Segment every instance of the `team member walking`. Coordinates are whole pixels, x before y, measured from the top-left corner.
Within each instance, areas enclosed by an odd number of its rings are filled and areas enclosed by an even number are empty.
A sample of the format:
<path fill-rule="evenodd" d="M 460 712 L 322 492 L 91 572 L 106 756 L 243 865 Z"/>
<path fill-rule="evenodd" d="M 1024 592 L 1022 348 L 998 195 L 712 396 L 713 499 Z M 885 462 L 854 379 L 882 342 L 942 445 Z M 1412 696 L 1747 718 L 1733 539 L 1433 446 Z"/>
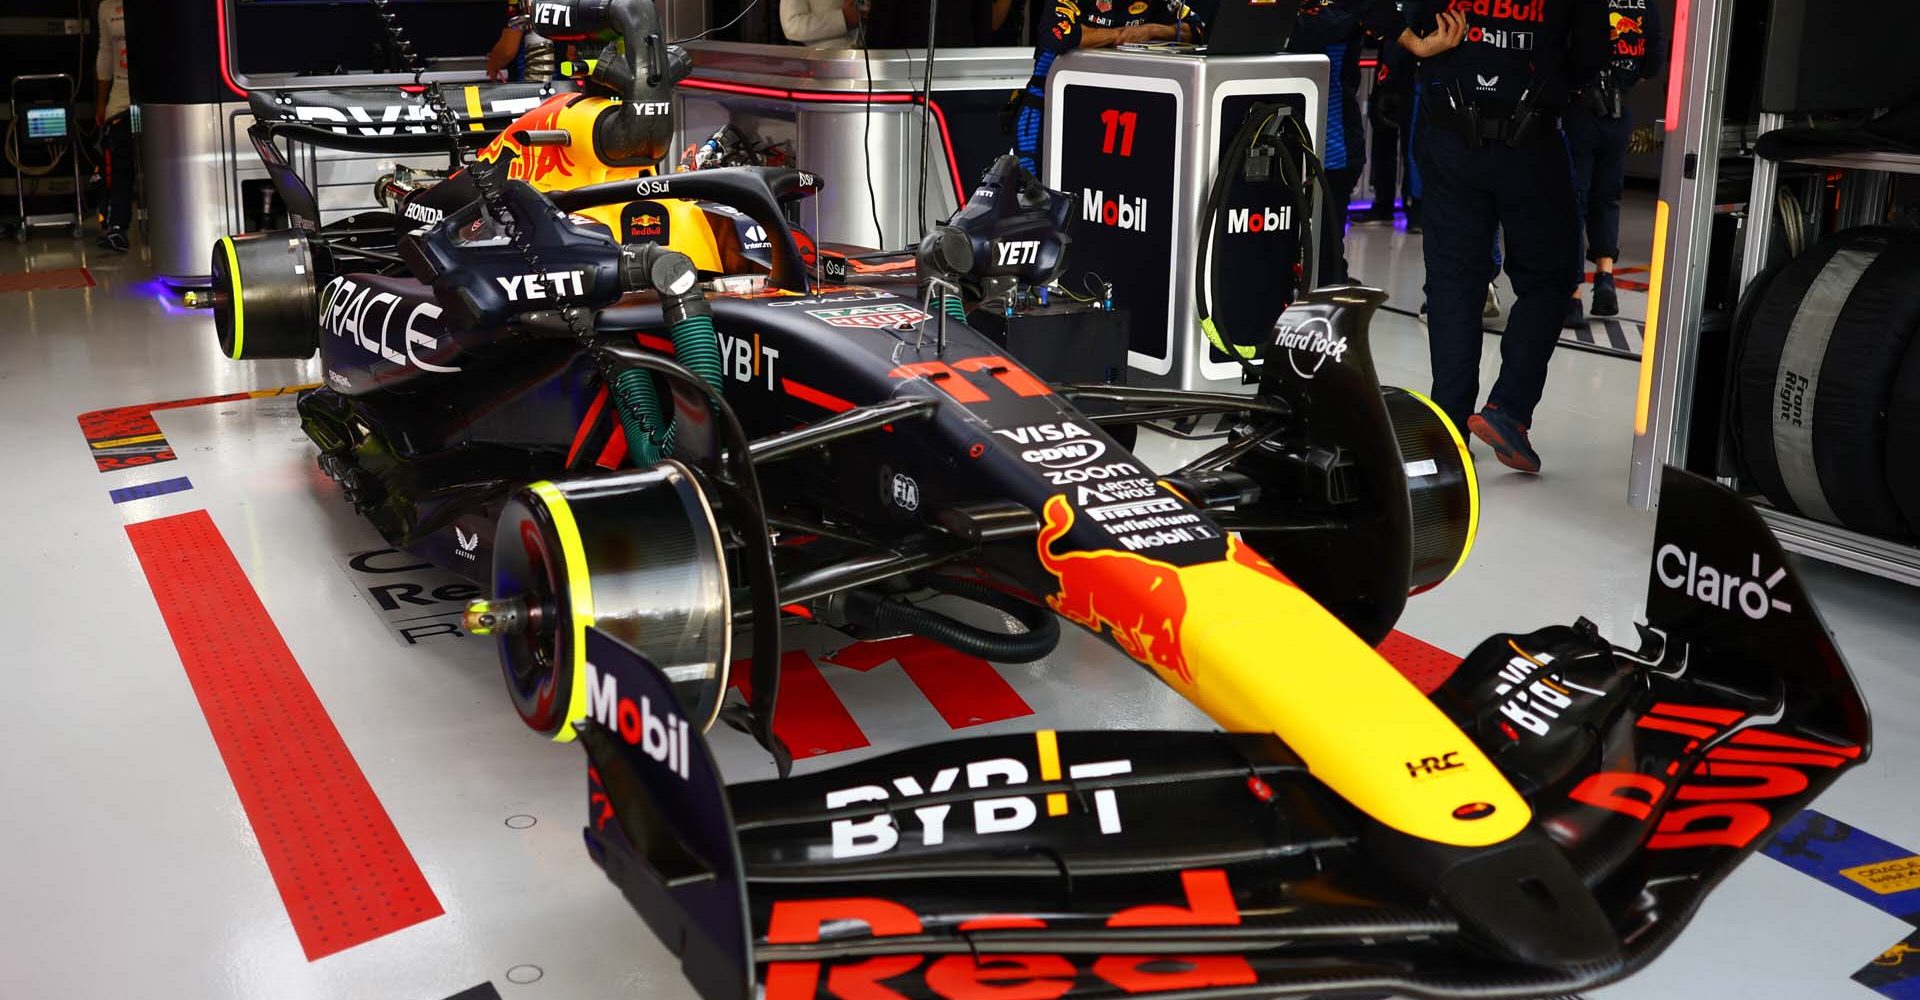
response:
<path fill-rule="evenodd" d="M 1619 253 L 1620 200 L 1624 183 L 1624 160 L 1632 127 L 1627 100 L 1633 84 L 1657 75 L 1663 41 L 1657 8 L 1650 0 L 1607 0 L 1611 59 L 1593 83 L 1579 90 L 1566 111 L 1564 126 L 1572 162 L 1578 213 L 1585 230 L 1586 259 L 1595 266 L 1590 313 L 1603 317 L 1617 315 L 1619 308 L 1613 272 Z M 1567 319 L 1572 325 L 1584 322 L 1577 289 Z"/>
<path fill-rule="evenodd" d="M 1572 173 L 1559 119 L 1573 92 L 1593 81 L 1608 59 L 1607 0 L 1455 0 L 1433 18 L 1438 29 L 1422 39 L 1438 52 L 1423 52 L 1417 78 L 1421 115 L 1415 152 L 1420 174 L 1433 399 L 1450 418 L 1491 446 L 1500 462 L 1523 472 L 1539 472 L 1541 462 L 1528 437 L 1534 408 L 1543 392 L 1549 360 L 1581 269 Z M 1483 334 L 1481 323 L 1497 227 L 1505 244 L 1505 269 L 1517 296 L 1501 340 L 1502 368 L 1485 407 L 1476 413 Z"/>
<path fill-rule="evenodd" d="M 1410 219 L 1414 212 L 1412 178 L 1409 164 L 1413 95 L 1414 58 L 1392 39 L 1382 41 L 1367 110 L 1370 128 L 1368 163 L 1373 194 L 1372 206 L 1355 219 L 1356 224 L 1390 224 L 1394 221 L 1396 193 L 1401 190 L 1403 177 L 1405 205 Z"/>

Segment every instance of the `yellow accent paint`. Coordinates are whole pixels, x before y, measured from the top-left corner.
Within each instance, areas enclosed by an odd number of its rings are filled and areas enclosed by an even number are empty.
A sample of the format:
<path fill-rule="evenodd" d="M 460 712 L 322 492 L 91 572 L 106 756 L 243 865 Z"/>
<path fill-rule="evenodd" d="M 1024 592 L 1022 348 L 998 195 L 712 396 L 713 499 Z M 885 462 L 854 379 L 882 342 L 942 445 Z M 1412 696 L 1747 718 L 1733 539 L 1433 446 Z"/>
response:
<path fill-rule="evenodd" d="M 97 450 L 113 448 L 130 445 L 164 440 L 164 433 L 154 433 L 145 435 L 134 436 L 90 442 L 90 447 Z"/>
<path fill-rule="evenodd" d="M 1669 205 L 1663 198 L 1657 202 L 1646 317 L 1644 327 L 1641 364 L 1637 390 L 1634 423 L 1634 430 L 1637 437 L 1646 435 L 1648 431 L 1652 386 L 1656 362 L 1656 344 L 1659 327 L 1661 302 L 1664 280 L 1664 266 L 1668 239 Z"/>
<path fill-rule="evenodd" d="M 1226 560 L 1179 570 L 1187 606 L 1178 637 L 1195 680 L 1188 685 L 1169 669 L 1155 667 L 1162 679 L 1231 732 L 1275 732 L 1330 789 L 1386 826 L 1410 835 L 1450 845 L 1476 847 L 1503 842 L 1526 828 L 1531 816 L 1528 805 L 1470 739 L 1380 655 L 1301 590 L 1244 564 Z M 1490 803 L 1495 811 L 1476 821 L 1454 818 L 1454 810 L 1471 803 Z M 1450 760 L 1457 766 L 1418 776 L 1408 769 L 1428 757 Z"/>
<path fill-rule="evenodd" d="M 274 397 L 321 387 L 321 383 L 316 382 L 296 385 L 284 386 L 271 389 L 253 390 L 248 392 L 249 397 L 256 399 Z"/>
<path fill-rule="evenodd" d="M 1056 732 L 1050 729 L 1037 731 L 1035 735 L 1037 744 L 1040 778 L 1044 781 L 1059 781 L 1062 774 L 1059 758 Z M 1066 794 L 1057 792 L 1046 795 L 1047 815 L 1052 816 L 1065 816 L 1069 810 Z"/>
<path fill-rule="evenodd" d="M 485 130 L 484 125 L 480 120 L 484 113 L 479 96 L 479 88 L 475 85 L 468 85 L 465 89 L 465 98 L 466 110 L 470 120 L 470 131 L 480 132 Z"/>
<path fill-rule="evenodd" d="M 222 236 L 219 241 L 229 263 L 230 292 L 230 303 L 233 326 L 233 339 L 232 350 L 229 357 L 234 360 L 240 360 L 243 354 L 244 310 L 241 288 L 241 274 L 231 236 Z"/>
<path fill-rule="evenodd" d="M 570 742 L 576 738 L 572 722 L 585 718 L 587 706 L 587 681 L 585 675 L 585 629 L 595 623 L 590 575 L 586 565 L 583 545 L 576 520 L 564 495 L 554 483 L 542 480 L 527 487 L 547 506 L 560 542 L 568 589 L 571 614 L 573 661 L 571 666 L 573 674 L 567 715 L 552 738 L 554 742 Z"/>
<path fill-rule="evenodd" d="M 1201 320 L 1202 333 L 1214 347 L 1224 353 L 1237 355 L 1243 359 L 1252 360 L 1256 358 L 1260 349 L 1256 346 L 1230 344 L 1225 340 L 1211 316 Z"/>
<path fill-rule="evenodd" d="M 1839 874 L 1879 895 L 1888 895 L 1920 888 L 1920 855 L 1887 860 L 1839 870 Z"/>
<path fill-rule="evenodd" d="M 1452 439 L 1461 458 L 1469 491 L 1469 521 L 1465 540 L 1460 554 L 1453 568 L 1447 574 L 1448 579 L 1463 567 L 1475 544 L 1480 514 L 1480 498 L 1474 461 L 1459 430 L 1431 399 L 1417 392 L 1403 389 L 1406 393 L 1426 406 L 1438 417 Z"/>

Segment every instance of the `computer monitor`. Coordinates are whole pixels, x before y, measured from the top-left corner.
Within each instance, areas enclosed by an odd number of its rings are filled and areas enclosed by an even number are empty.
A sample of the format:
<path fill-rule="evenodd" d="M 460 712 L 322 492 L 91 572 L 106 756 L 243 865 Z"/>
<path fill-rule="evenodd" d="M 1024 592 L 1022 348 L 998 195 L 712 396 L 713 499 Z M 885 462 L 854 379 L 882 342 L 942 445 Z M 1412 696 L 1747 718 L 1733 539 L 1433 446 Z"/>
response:
<path fill-rule="evenodd" d="M 1830 0 L 1770 0 L 1764 58 L 1761 66 L 1760 109 L 1767 112 L 1794 113 L 1859 110 L 1898 105 L 1920 97 L 1920 74 L 1913 69 L 1913 41 L 1920 32 L 1920 3 L 1915 0 L 1850 0 L 1837 4 Z"/>
<path fill-rule="evenodd" d="M 1250 55 L 1279 53 L 1284 49 L 1291 35 L 1299 8 L 1299 0 L 1219 0 L 1213 15 L 1208 21 L 1205 55 Z"/>
<path fill-rule="evenodd" d="M 26 137 L 30 140 L 49 141 L 65 139 L 69 136 L 67 108 L 60 106 L 31 106 L 25 108 L 26 126 Z"/>

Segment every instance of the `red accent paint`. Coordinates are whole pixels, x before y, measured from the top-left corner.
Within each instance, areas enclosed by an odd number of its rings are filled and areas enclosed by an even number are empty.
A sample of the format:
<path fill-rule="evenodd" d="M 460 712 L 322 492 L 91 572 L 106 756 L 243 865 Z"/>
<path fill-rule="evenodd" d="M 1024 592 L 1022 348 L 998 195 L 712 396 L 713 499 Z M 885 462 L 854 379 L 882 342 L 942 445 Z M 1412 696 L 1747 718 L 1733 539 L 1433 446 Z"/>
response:
<path fill-rule="evenodd" d="M 1645 820 L 1650 817 L 1653 804 L 1659 801 L 1665 790 L 1665 784 L 1655 777 L 1626 772 L 1597 772 L 1584 779 L 1569 795 L 1570 800 Z"/>
<path fill-rule="evenodd" d="M 1461 658 L 1403 632 L 1394 631 L 1376 647 L 1379 653 L 1424 694 L 1430 694 L 1442 685 L 1461 666 Z"/>
<path fill-rule="evenodd" d="M 1247 777 L 1247 787 L 1254 797 L 1261 802 L 1271 802 L 1275 796 L 1275 792 L 1269 784 L 1257 776 L 1257 775 Z"/>
<path fill-rule="evenodd" d="M 1650 713 L 1709 723 L 1719 727 L 1729 726 L 1744 717 L 1744 713 L 1737 710 L 1661 702 L 1653 704 Z"/>
<path fill-rule="evenodd" d="M 128 525 L 126 530 L 307 959 L 316 960 L 443 914 L 440 903 L 207 511 L 200 510 Z"/>
<path fill-rule="evenodd" d="M 636 340 L 641 346 L 670 356 L 675 353 L 675 346 L 671 340 L 657 336 L 646 334 L 636 334 Z"/>
<path fill-rule="evenodd" d="M 581 422 L 572 441 L 565 463 L 568 468 L 572 467 L 599 417 L 608 398 L 607 389 L 603 386 L 596 394 Z"/>
<path fill-rule="evenodd" d="M 1667 132 L 1671 133 L 1679 129 L 1685 86 L 1685 54 L 1692 41 L 1689 36 L 1691 0 L 1677 0 L 1674 13 L 1674 23 L 1669 45 L 1670 51 L 1664 124 Z"/>
<path fill-rule="evenodd" d="M 1188 905 L 1143 905 L 1120 910 L 1106 922 L 1108 927 L 1161 927 L 1237 925 L 1242 922 L 1226 873 L 1221 869 L 1183 870 L 1180 876 Z"/>
<path fill-rule="evenodd" d="M 832 654 L 826 662 L 864 672 L 893 660 L 935 708 L 950 728 L 959 729 L 1033 714 L 1031 708 L 989 662 L 917 636 L 906 636 L 894 639 L 856 643 Z"/>
<path fill-rule="evenodd" d="M 1653 715 L 1640 717 L 1636 724 L 1637 728 L 1670 732 L 1698 739 L 1711 739 L 1717 731 L 1709 727 Z"/>
<path fill-rule="evenodd" d="M 786 394 L 801 401 L 811 403 L 836 413 L 849 411 L 855 408 L 854 404 L 831 394 L 811 387 L 788 378 L 782 378 L 782 385 Z"/>
<path fill-rule="evenodd" d="M 605 445 L 595 460 L 595 465 L 609 471 L 618 469 L 626 460 L 628 452 L 624 430 L 624 425 L 616 421 Z"/>
<path fill-rule="evenodd" d="M 802 618 L 810 620 L 814 618 L 814 613 L 803 605 L 797 604 L 786 604 L 781 607 L 782 612 Z"/>
<path fill-rule="evenodd" d="M 787 745 L 796 760 L 869 746 L 868 740 L 810 656 L 804 651 L 790 650 L 782 654 L 779 697 L 773 724 L 774 733 Z M 750 661 L 743 660 L 733 663 L 730 683 L 751 699 Z"/>
<path fill-rule="evenodd" d="M 885 104 L 922 103 L 931 111 L 940 131 L 942 148 L 946 155 L 956 196 L 963 200 L 969 189 L 960 171 L 946 118 L 937 101 L 914 94 L 877 94 L 810 91 L 773 88 L 688 78 L 680 82 L 679 87 L 803 102 L 854 104 L 879 103 Z"/>
<path fill-rule="evenodd" d="M 230 53 L 225 0 L 215 0 L 218 54 L 220 71 L 223 81 L 229 90 L 244 100 L 250 95 L 236 83 L 230 68 Z"/>
<path fill-rule="evenodd" d="M 1009 915 L 988 915 L 967 920 L 958 925 L 957 930 L 961 932 L 995 929 L 1041 929 L 1047 926 L 1044 920 L 1036 917 Z"/>
<path fill-rule="evenodd" d="M 899 366 L 889 373 L 889 378 L 904 379 L 925 379 L 957 401 L 963 403 L 985 403 L 989 398 L 986 393 L 960 375 L 952 366 L 942 361 L 913 362 Z"/>

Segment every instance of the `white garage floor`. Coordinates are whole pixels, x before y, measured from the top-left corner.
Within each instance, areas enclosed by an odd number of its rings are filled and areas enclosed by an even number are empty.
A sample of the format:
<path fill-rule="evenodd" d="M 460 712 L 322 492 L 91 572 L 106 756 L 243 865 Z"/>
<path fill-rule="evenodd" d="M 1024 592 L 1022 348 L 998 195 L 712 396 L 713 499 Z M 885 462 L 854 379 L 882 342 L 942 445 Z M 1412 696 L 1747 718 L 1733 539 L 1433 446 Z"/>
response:
<path fill-rule="evenodd" d="M 136 258 L 109 256 L 84 244 L 49 240 L 0 249 L 0 274 L 89 267 L 94 287 L 0 294 L 0 446 L 11 487 L 0 492 L 0 540 L 9 554 L 0 586 L 10 696 L 0 700 L 0 800 L 10 805 L 0 857 L 0 998 L 376 998 L 439 1000 L 467 991 L 519 1000 L 690 996 L 675 966 L 582 851 L 583 769 L 578 749 L 553 746 L 518 726 L 502 694 L 489 643 L 430 634 L 459 600 L 434 598 L 443 577 L 357 573 L 349 557 L 383 546 L 317 472 L 285 395 L 158 410 L 154 419 L 176 461 L 101 472 L 76 417 L 92 411 L 314 382 L 311 363 L 230 364 L 216 351 L 208 315 L 170 303 Z M 247 813 L 142 569 L 126 525 L 205 509 L 338 734 L 431 896 L 389 931 L 315 958 L 267 864 L 287 824 Z M 1490 633 L 1588 617 L 1625 642 L 1644 595 L 1651 517 L 1624 503 L 1635 365 L 1615 358 L 1560 351 L 1534 434 L 1547 474 L 1523 478 L 1482 459 L 1485 513 L 1478 547 L 1458 578 L 1411 603 L 1401 630 L 1457 654 Z M 1871 998 L 1850 976 L 1916 928 L 1771 859 L 1755 856 L 1723 886 L 1667 956 L 1605 998 Z M 822 737 L 869 745 L 808 759 L 801 768 L 824 767 L 986 717 L 966 733 L 1057 727 L 1198 727 L 1205 721 L 1118 654 L 1076 632 L 1043 664 L 998 670 L 1029 714 L 1001 705 L 950 721 L 898 664 L 819 671 L 850 719 Z M 1821 812 L 1899 845 L 1920 846 L 1920 666 L 1920 593 L 1848 572 L 1801 565 L 1877 716 L 1875 755 L 1815 804 Z M 1395 306 L 1418 306 L 1418 237 L 1357 229 L 1355 273 L 1393 290 Z M 1383 377 L 1419 388 L 1427 384 L 1423 332 L 1411 319 L 1382 313 L 1374 341 Z M 725 733 L 717 745 L 731 776 L 760 777 L 770 770 L 745 741 Z M 371 590 L 395 580 L 418 583 L 414 599 L 383 615 Z M 191 488 L 115 504 L 108 491 L 182 478 Z M 332 823 L 335 803 L 317 795 L 301 807 Z M 138 454 L 152 439 L 110 446 Z M 1148 458 L 1178 450 L 1160 438 Z"/>

